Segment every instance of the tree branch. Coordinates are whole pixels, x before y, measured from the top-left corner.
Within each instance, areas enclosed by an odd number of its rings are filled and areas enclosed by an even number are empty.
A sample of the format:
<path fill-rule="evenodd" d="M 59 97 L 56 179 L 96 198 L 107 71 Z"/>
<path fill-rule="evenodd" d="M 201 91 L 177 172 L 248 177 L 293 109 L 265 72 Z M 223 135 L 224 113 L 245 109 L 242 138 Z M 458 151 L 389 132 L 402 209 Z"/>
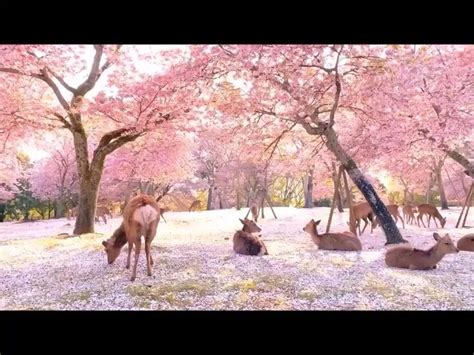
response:
<path fill-rule="evenodd" d="M 341 46 L 337 56 L 335 67 L 334 66 L 335 72 L 335 78 L 336 92 L 333 106 L 332 107 L 330 114 L 329 125 L 330 127 L 334 125 L 334 120 L 336 111 L 338 107 L 340 95 L 341 93 L 341 85 L 339 77 L 338 68 L 338 67 L 340 56 L 342 52 L 343 46 Z"/>

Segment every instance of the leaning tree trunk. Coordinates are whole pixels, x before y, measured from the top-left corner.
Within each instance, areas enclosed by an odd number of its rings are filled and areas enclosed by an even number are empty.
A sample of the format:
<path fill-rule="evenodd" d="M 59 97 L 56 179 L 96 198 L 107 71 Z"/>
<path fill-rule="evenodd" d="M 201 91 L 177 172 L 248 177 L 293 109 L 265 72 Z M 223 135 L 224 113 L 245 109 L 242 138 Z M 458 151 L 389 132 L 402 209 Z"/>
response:
<path fill-rule="evenodd" d="M 307 174 L 303 179 L 304 199 L 305 200 L 304 204 L 304 208 L 313 208 L 314 206 L 312 196 L 313 198 L 313 169 L 309 169 L 309 170 Z"/>
<path fill-rule="evenodd" d="M 436 173 L 436 179 L 440 196 L 441 205 L 441 209 L 444 210 L 448 209 L 448 202 L 447 200 L 443 182 L 442 178 L 441 169 L 438 169 Z"/>
<path fill-rule="evenodd" d="M 328 128 L 325 134 L 327 138 L 326 144 L 329 150 L 331 150 L 336 157 L 341 163 L 356 186 L 364 196 L 371 207 L 374 213 L 377 217 L 386 236 L 387 241 L 386 244 L 393 244 L 405 242 L 393 219 L 389 213 L 386 207 L 377 194 L 373 187 L 359 169 L 353 159 L 351 159 L 338 142 L 336 133 L 332 128 Z"/>

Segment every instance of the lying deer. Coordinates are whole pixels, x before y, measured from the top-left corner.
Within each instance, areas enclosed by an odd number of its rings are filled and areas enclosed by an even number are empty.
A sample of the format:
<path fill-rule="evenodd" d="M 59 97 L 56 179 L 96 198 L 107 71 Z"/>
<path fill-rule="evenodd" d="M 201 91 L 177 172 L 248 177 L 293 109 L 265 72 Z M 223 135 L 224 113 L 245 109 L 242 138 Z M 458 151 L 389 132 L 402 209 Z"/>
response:
<path fill-rule="evenodd" d="M 189 212 L 194 211 L 192 210 L 196 210 L 196 209 L 201 207 L 201 202 L 200 200 L 196 200 L 193 202 L 192 203 L 189 208 Z"/>
<path fill-rule="evenodd" d="M 390 267 L 406 268 L 412 270 L 424 270 L 435 269 L 440 260 L 447 254 L 452 253 L 458 253 L 459 249 L 455 247 L 448 233 L 443 238 L 437 233 L 433 233 L 433 237 L 437 242 L 434 246 L 427 250 L 420 250 L 406 245 L 394 247 L 386 252 L 385 261 L 386 265 Z"/>
<path fill-rule="evenodd" d="M 417 213 L 417 208 L 416 206 L 408 205 L 404 205 L 402 209 L 403 213 L 403 217 L 407 223 L 412 224 L 414 223 L 415 219 L 415 213 Z"/>
<path fill-rule="evenodd" d="M 423 221 L 423 215 L 427 214 L 428 216 L 428 228 L 430 225 L 430 221 L 432 217 L 434 221 L 437 228 L 438 228 L 436 221 L 436 218 L 439 219 L 441 226 L 443 229 L 446 222 L 446 218 L 445 217 L 443 218 L 439 212 L 436 207 L 429 204 L 420 204 L 417 208 L 419 213 L 417 217 L 418 226 L 420 227 L 419 221 L 421 220 L 423 227 L 427 228 L 426 227 Z"/>
<path fill-rule="evenodd" d="M 114 218 L 113 217 L 109 208 L 104 206 L 98 206 L 96 210 L 95 218 L 95 222 L 99 222 L 100 218 L 102 218 L 105 224 L 107 224 L 107 220 L 106 216 L 109 216 L 110 218 Z"/>
<path fill-rule="evenodd" d="M 233 239 L 233 249 L 236 253 L 246 255 L 268 255 L 268 252 L 264 243 L 258 236 L 254 235 L 254 233 L 261 233 L 261 228 L 257 226 L 255 222 L 251 220 L 247 219 L 243 220 L 239 219 L 243 225 L 243 229 L 235 233 Z"/>
<path fill-rule="evenodd" d="M 390 205 L 386 205 L 386 207 L 392 217 L 394 218 L 396 224 L 398 221 L 399 218 L 402 222 L 403 229 L 405 228 L 404 221 L 399 212 L 399 206 L 395 204 L 388 204 Z M 380 223 L 378 217 L 375 217 L 374 223 L 372 225 L 372 230 L 377 227 Z"/>
<path fill-rule="evenodd" d="M 374 224 L 373 216 L 373 212 L 368 202 L 360 202 L 362 203 L 355 204 L 353 207 L 354 216 L 356 223 L 356 228 L 357 226 L 359 232 L 359 236 L 364 232 L 368 224 L 368 219 L 369 221 L 370 219 L 372 232 L 373 230 L 373 222 Z M 360 226 L 360 222 L 362 219 L 365 223 L 361 233 Z"/>
<path fill-rule="evenodd" d="M 253 221 L 256 222 L 257 222 L 258 218 L 258 210 L 256 206 L 254 205 L 253 205 L 250 210 L 251 210 L 252 216 Z"/>
<path fill-rule="evenodd" d="M 129 270 L 132 249 L 135 245 L 135 262 L 132 272 L 131 281 L 134 281 L 136 277 L 136 272 L 141 246 L 141 236 L 145 236 L 145 248 L 148 276 L 152 276 L 152 267 L 154 263 L 151 254 L 151 243 L 155 236 L 160 218 L 160 209 L 153 197 L 146 195 L 139 195 L 132 198 L 125 207 L 123 215 L 123 221 L 120 227 L 113 233 L 112 237 L 102 243 L 107 254 L 107 259 L 109 264 L 113 263 L 119 255 L 123 246 L 128 242 L 128 255 L 126 267 Z"/>
<path fill-rule="evenodd" d="M 465 236 L 458 240 L 457 244 L 457 248 L 460 250 L 467 251 L 474 251 L 474 234 L 469 234 Z"/>
<path fill-rule="evenodd" d="M 309 233 L 313 242 L 317 245 L 319 249 L 328 250 L 353 251 L 359 251 L 363 248 L 359 239 L 356 235 L 352 233 L 347 231 L 342 233 L 332 233 L 318 234 L 317 230 L 317 226 L 320 222 L 320 220 L 315 222 L 313 218 L 302 230 Z"/>

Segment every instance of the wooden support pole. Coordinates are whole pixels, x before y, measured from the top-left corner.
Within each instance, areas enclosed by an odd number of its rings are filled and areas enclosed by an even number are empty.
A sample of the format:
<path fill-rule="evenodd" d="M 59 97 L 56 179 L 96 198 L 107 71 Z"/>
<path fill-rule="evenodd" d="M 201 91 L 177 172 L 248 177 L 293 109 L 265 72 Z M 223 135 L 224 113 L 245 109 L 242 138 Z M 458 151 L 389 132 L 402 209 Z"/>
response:
<path fill-rule="evenodd" d="M 266 193 L 265 198 L 276 220 L 277 218 L 277 217 L 275 213 L 272 205 L 269 198 L 268 197 L 268 193 L 267 195 Z"/>
<path fill-rule="evenodd" d="M 347 178 L 345 170 L 343 172 L 343 176 L 346 192 L 347 197 L 349 205 L 350 219 L 350 231 L 356 235 L 357 235 L 356 230 L 355 216 L 354 215 L 352 199 L 352 195 L 350 192 Z"/>
<path fill-rule="evenodd" d="M 337 193 L 338 189 L 339 189 L 342 171 L 343 167 L 341 166 L 337 175 L 336 180 L 335 191 L 332 203 L 328 220 L 327 224 L 326 233 L 329 233 L 331 223 L 336 201 Z"/>
<path fill-rule="evenodd" d="M 466 206 L 468 206 L 465 217 L 463 221 L 462 227 L 466 226 L 465 225 L 466 220 L 471 202 L 472 197 L 474 190 L 474 183 L 472 183 L 467 195 L 463 206 L 456 225 L 456 228 L 459 228 L 459 225 L 461 221 L 463 214 L 466 208 Z"/>

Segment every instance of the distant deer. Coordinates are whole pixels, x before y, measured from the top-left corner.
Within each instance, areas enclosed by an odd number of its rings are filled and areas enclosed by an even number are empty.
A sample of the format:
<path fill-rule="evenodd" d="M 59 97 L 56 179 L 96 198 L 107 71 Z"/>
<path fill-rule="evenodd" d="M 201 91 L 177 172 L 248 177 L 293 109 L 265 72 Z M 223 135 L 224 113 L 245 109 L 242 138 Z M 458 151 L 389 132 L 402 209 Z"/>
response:
<path fill-rule="evenodd" d="M 102 218 L 105 224 L 107 224 L 107 220 L 106 216 L 109 216 L 110 218 L 114 218 L 113 217 L 109 208 L 105 206 L 99 206 L 96 208 L 95 221 L 95 222 L 99 222 L 100 218 Z"/>
<path fill-rule="evenodd" d="M 258 218 L 258 210 L 256 206 L 254 205 L 253 205 L 250 210 L 251 210 L 252 218 L 254 222 L 257 222 Z"/>
<path fill-rule="evenodd" d="M 196 209 L 201 207 L 201 202 L 200 200 L 196 200 L 194 201 L 193 201 L 189 208 L 189 212 L 194 211 L 192 210 L 196 210 Z"/>
<path fill-rule="evenodd" d="M 420 227 L 419 221 L 421 220 L 423 227 L 427 228 L 426 227 L 423 221 L 423 215 L 427 214 L 428 216 L 428 228 L 430 225 L 430 221 L 432 217 L 434 221 L 437 228 L 438 228 L 436 221 L 436 218 L 439 219 L 441 226 L 443 229 L 446 222 L 446 218 L 445 217 L 443 218 L 439 212 L 436 207 L 429 204 L 420 204 L 417 208 L 419 213 L 417 217 L 418 226 Z"/>
<path fill-rule="evenodd" d="M 72 218 L 76 218 L 78 213 L 78 207 L 74 207 L 70 209 L 67 212 L 67 219 L 70 220 Z"/>
<path fill-rule="evenodd" d="M 233 239 L 233 249 L 236 253 L 246 255 L 269 255 L 264 242 L 257 236 L 253 234 L 261 232 L 261 228 L 257 226 L 255 222 L 251 220 L 247 219 L 243 220 L 239 219 L 243 225 L 243 229 L 235 233 Z"/>
<path fill-rule="evenodd" d="M 458 240 L 457 244 L 457 248 L 460 250 L 465 251 L 474 251 L 474 234 L 469 234 L 465 236 Z"/>
<path fill-rule="evenodd" d="M 373 229 L 374 217 L 372 209 L 369 204 L 368 202 L 363 202 L 353 205 L 354 218 L 356 222 L 356 227 L 358 228 L 359 236 L 364 232 L 368 224 L 368 220 L 370 220 L 371 224 L 371 228 L 373 232 Z M 363 228 L 361 233 L 360 229 L 360 222 L 362 219 L 365 223 L 364 227 Z"/>
<path fill-rule="evenodd" d="M 415 222 L 415 213 L 419 212 L 418 211 L 416 206 L 409 205 L 405 205 L 402 209 L 403 213 L 403 217 L 407 223 L 412 224 Z"/>
<path fill-rule="evenodd" d="M 151 254 L 151 243 L 155 236 L 160 218 L 160 209 L 153 196 L 143 195 L 139 195 L 132 198 L 125 207 L 123 215 L 123 222 L 108 240 L 102 242 L 107 254 L 107 259 L 109 264 L 113 263 L 119 255 L 123 246 L 128 242 L 128 255 L 126 267 L 129 270 L 132 249 L 135 245 L 135 260 L 132 272 L 131 281 L 134 281 L 136 277 L 136 272 L 141 246 L 141 236 L 145 236 L 145 248 L 148 276 L 152 276 L 152 267 L 154 263 Z"/>
<path fill-rule="evenodd" d="M 402 222 L 403 229 L 404 227 L 405 229 L 404 221 L 399 212 L 399 206 L 395 204 L 390 204 L 385 206 L 391 215 L 395 220 L 395 223 L 397 223 L 399 218 Z M 377 227 L 380 223 L 378 217 L 375 217 L 374 223 L 372 225 L 372 230 Z"/>
<path fill-rule="evenodd" d="M 433 237 L 437 242 L 434 246 L 427 250 L 421 250 L 406 245 L 394 247 L 386 252 L 385 261 L 386 265 L 390 267 L 405 268 L 412 270 L 426 270 L 435 269 L 437 265 L 446 254 L 454 253 L 458 253 L 459 249 L 455 247 L 448 233 L 443 238 L 437 233 L 433 233 Z"/>
<path fill-rule="evenodd" d="M 350 232 L 336 233 L 330 233 L 318 234 L 317 230 L 317 226 L 320 222 L 320 220 L 315 222 L 313 218 L 302 230 L 309 233 L 313 242 L 317 245 L 319 249 L 328 250 L 353 251 L 360 251 L 362 248 L 361 242 L 356 235 Z"/>

